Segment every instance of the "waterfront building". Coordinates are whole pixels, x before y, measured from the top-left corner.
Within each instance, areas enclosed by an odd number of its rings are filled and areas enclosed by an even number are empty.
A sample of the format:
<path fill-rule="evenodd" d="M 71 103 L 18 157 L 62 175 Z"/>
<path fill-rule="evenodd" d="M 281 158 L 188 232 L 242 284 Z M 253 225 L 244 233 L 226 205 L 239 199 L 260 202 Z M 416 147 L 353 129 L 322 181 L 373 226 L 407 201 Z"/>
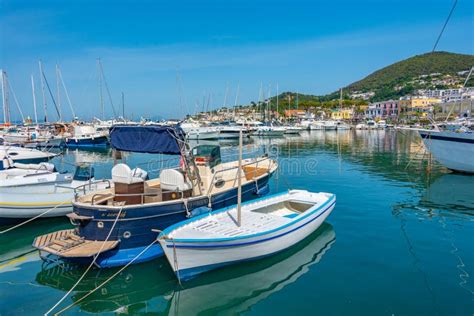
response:
<path fill-rule="evenodd" d="M 374 118 L 385 119 L 395 119 L 399 117 L 400 111 L 399 100 L 389 100 L 387 101 L 375 102 L 370 104 L 365 112 L 367 118 L 376 119 Z"/>
<path fill-rule="evenodd" d="M 354 117 L 354 109 L 352 108 L 345 108 L 343 109 L 333 110 L 331 113 L 331 118 L 334 120 L 352 120 Z"/>

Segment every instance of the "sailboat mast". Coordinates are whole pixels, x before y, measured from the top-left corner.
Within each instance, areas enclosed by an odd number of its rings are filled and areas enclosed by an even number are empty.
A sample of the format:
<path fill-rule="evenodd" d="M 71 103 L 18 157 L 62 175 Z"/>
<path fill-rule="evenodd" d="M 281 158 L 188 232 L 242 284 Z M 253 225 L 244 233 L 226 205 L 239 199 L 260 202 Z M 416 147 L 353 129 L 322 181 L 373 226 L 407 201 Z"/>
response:
<path fill-rule="evenodd" d="M 46 122 L 48 121 L 47 112 L 47 101 L 45 91 L 44 74 L 41 60 L 39 60 L 39 66 L 40 78 L 41 86 L 43 101 L 44 118 L 44 122 Z"/>
<path fill-rule="evenodd" d="M 241 220 L 241 205 L 242 185 L 241 181 L 242 175 L 242 159 L 243 141 L 243 137 L 242 128 L 241 126 L 239 133 L 239 151 L 238 172 L 238 190 L 237 195 L 238 193 L 237 200 L 237 220 L 238 226 L 241 226 L 242 221 Z"/>
<path fill-rule="evenodd" d="M 4 123 L 6 124 L 10 122 L 10 115 L 8 99 L 8 95 L 7 82 L 6 72 L 0 69 L 1 75 L 2 96 L 3 109 L 4 119 Z"/>
<path fill-rule="evenodd" d="M 240 83 L 238 83 L 237 88 L 235 100 L 234 105 L 233 114 L 234 120 L 235 118 L 235 110 L 238 104 L 239 95 L 240 91 Z"/>
<path fill-rule="evenodd" d="M 35 124 L 38 124 L 37 109 L 36 97 L 35 92 L 35 87 L 34 78 L 32 74 L 31 76 L 32 94 L 33 100 L 34 114 L 35 120 Z"/>
<path fill-rule="evenodd" d="M 124 98 L 124 94 L 122 91 L 121 95 L 122 93 L 122 117 L 125 122 L 125 105 Z"/>
<path fill-rule="evenodd" d="M 57 98 L 57 102 L 59 113 L 59 121 L 62 122 L 62 111 L 61 107 L 60 90 L 60 80 L 59 67 L 57 63 L 56 66 L 56 80 Z"/>
<path fill-rule="evenodd" d="M 99 90 L 99 97 L 101 112 L 102 120 L 105 120 L 105 112 L 103 99 L 102 84 L 102 77 L 100 63 L 100 59 L 101 58 L 97 59 L 98 76 Z"/>
<path fill-rule="evenodd" d="M 277 82 L 276 89 L 276 111 L 278 114 L 279 108 L 279 86 Z"/>
<path fill-rule="evenodd" d="M 340 94 L 339 107 L 341 110 L 342 106 L 342 87 L 340 90 Z"/>

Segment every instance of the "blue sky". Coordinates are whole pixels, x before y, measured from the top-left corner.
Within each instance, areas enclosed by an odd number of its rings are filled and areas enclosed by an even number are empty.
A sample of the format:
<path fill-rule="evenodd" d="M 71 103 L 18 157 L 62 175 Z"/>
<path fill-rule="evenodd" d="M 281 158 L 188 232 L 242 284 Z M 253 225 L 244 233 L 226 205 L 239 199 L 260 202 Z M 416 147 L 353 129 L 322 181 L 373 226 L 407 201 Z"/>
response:
<path fill-rule="evenodd" d="M 310 94 L 328 93 L 359 79 L 384 66 L 408 57 L 430 51 L 452 4 L 451 0 L 321 1 L 158 1 L 26 1 L 0 0 L 0 67 L 7 71 L 10 81 L 24 112 L 32 116 L 31 73 L 35 76 L 37 87 L 37 101 L 40 102 L 38 59 L 43 61 L 46 74 L 51 86 L 55 86 L 54 67 L 59 64 L 74 107 L 81 118 L 87 119 L 100 114 L 96 59 L 101 58 L 115 107 L 120 103 L 122 90 L 125 94 L 127 114 L 148 116 L 179 117 L 202 109 L 203 98 L 211 98 L 211 107 L 222 106 L 227 85 L 229 90 L 227 104 L 234 105 L 236 88 L 240 84 L 239 104 L 258 99 L 260 85 L 263 84 L 266 93 L 275 94 L 277 83 L 280 92 L 289 90 Z M 474 50 L 474 34 L 473 1 L 459 0 L 457 7 L 439 45 L 438 50 L 472 54 Z M 52 101 L 48 99 L 49 117 L 54 117 Z M 112 115 L 111 107 L 106 103 L 107 117 Z M 65 117 L 70 117 L 70 112 L 63 103 Z M 13 117 L 19 115 L 12 103 Z"/>

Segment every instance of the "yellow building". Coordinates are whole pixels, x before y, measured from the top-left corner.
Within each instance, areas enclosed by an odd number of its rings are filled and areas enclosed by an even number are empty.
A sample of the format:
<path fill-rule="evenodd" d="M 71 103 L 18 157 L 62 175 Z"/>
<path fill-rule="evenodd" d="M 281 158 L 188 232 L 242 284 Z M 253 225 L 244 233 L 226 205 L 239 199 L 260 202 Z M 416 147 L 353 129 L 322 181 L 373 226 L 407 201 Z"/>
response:
<path fill-rule="evenodd" d="M 331 112 L 331 118 L 334 120 L 340 120 L 344 119 L 345 120 L 349 120 L 353 119 L 354 115 L 354 113 L 353 109 L 339 109 L 341 110 L 336 110 Z"/>
<path fill-rule="evenodd" d="M 409 98 L 411 99 L 404 100 L 400 100 L 399 103 L 401 107 L 404 107 L 410 109 L 415 108 L 419 108 L 431 106 L 435 104 L 441 103 L 441 99 L 435 98 Z"/>

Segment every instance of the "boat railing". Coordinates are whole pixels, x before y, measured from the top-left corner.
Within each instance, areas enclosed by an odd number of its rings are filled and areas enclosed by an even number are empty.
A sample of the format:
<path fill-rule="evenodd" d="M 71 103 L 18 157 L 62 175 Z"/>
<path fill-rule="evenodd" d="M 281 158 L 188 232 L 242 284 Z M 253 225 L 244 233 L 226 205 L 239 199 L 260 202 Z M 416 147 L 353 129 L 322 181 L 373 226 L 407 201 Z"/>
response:
<path fill-rule="evenodd" d="M 215 179 L 217 174 L 236 169 L 236 173 L 233 184 L 234 187 L 239 175 L 242 176 L 239 171 L 239 166 L 232 166 L 234 167 L 230 167 L 219 170 L 215 172 L 214 173 L 212 178 L 210 184 L 208 191 L 208 195 L 210 195 L 215 186 Z M 253 165 L 255 165 L 255 170 L 259 169 L 258 168 L 259 163 L 266 161 L 268 161 L 268 166 L 265 167 L 268 169 L 268 173 L 270 171 L 273 163 L 274 163 L 273 159 L 270 159 L 267 155 L 262 158 L 253 160 L 249 162 L 241 165 L 242 168 L 246 166 Z"/>
<path fill-rule="evenodd" d="M 99 180 L 89 181 L 88 182 L 84 184 L 74 188 L 64 186 L 60 186 L 58 185 L 57 187 L 73 189 L 74 193 L 75 202 L 77 199 L 81 194 L 79 193 L 82 193 L 82 195 L 86 195 L 88 191 L 92 190 L 92 186 L 95 185 L 102 183 L 107 183 L 107 186 L 103 189 L 107 189 L 111 188 L 111 181 L 107 179 L 103 179 Z"/>

